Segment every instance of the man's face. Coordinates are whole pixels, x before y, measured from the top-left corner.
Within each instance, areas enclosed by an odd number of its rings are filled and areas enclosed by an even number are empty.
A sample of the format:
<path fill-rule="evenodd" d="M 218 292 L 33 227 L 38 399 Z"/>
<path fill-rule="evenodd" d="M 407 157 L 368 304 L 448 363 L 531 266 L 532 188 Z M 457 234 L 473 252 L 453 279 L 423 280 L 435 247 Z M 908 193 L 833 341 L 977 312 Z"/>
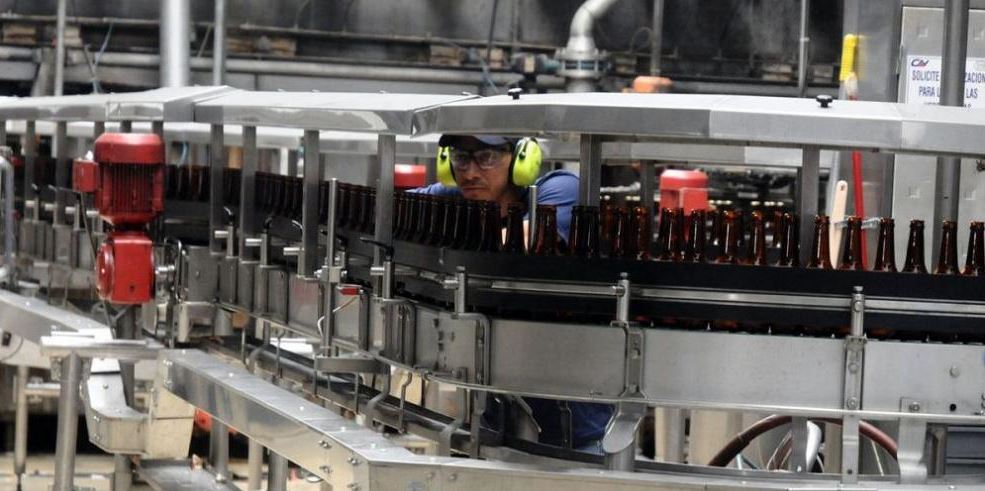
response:
<path fill-rule="evenodd" d="M 509 168 L 511 153 L 507 147 L 493 147 L 485 146 L 476 141 L 465 141 L 451 149 L 451 158 L 456 180 L 463 197 L 470 200 L 477 200 L 498 201 L 509 188 Z"/>

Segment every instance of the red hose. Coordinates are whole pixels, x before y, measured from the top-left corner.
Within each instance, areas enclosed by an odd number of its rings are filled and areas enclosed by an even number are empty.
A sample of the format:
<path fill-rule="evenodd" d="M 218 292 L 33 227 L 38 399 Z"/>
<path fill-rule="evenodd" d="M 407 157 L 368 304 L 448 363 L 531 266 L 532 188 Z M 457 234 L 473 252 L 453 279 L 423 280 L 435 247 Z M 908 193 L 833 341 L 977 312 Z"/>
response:
<path fill-rule="evenodd" d="M 853 187 L 855 203 L 855 215 L 864 221 L 865 215 L 863 186 L 862 173 L 862 157 L 860 152 L 856 150 L 852 152 L 853 180 Z M 861 259 L 863 268 L 867 268 L 867 248 L 866 233 L 863 228 L 860 235 L 861 243 Z"/>
<path fill-rule="evenodd" d="M 754 439 L 770 430 L 791 422 L 792 416 L 771 415 L 755 423 L 738 434 L 731 440 L 709 461 L 708 466 L 725 467 L 741 453 Z M 859 421 L 859 432 L 880 446 L 896 460 L 898 447 L 894 439 L 870 423 L 863 421 Z M 834 418 L 812 418 L 811 420 L 840 425 L 842 421 Z"/>

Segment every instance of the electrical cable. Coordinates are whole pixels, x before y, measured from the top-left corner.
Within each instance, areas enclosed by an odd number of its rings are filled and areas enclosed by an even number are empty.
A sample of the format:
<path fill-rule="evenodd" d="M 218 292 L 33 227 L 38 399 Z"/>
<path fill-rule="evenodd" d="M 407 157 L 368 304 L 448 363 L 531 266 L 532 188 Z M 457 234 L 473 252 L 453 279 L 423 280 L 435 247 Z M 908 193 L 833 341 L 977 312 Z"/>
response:
<path fill-rule="evenodd" d="M 202 41 L 196 54 L 195 58 L 201 58 L 204 52 L 204 50 L 207 45 L 210 38 L 212 34 L 213 27 L 211 24 L 207 29 Z"/>
<path fill-rule="evenodd" d="M 491 15 L 490 16 L 490 25 L 488 35 L 486 50 L 486 54 L 485 59 L 488 64 L 491 59 L 491 53 L 493 45 L 495 27 L 496 23 L 496 16 L 498 8 L 499 0 L 494 0 L 493 2 Z"/>
<path fill-rule="evenodd" d="M 83 193 L 76 193 L 77 197 L 77 205 L 80 211 L 79 218 L 83 226 L 83 230 L 89 239 L 91 247 L 92 259 L 94 265 L 98 263 L 97 254 L 97 242 L 89 226 L 85 201 Z M 104 299 L 100 298 L 100 302 L 103 306 L 103 310 L 108 326 L 112 328 L 114 325 L 111 316 L 108 303 Z"/>

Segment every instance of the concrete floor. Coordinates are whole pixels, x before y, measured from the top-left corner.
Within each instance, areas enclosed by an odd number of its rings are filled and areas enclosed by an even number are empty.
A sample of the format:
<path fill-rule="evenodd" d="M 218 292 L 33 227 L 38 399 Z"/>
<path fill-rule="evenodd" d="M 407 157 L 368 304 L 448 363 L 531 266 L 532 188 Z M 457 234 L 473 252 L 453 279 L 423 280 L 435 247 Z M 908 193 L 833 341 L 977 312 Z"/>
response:
<path fill-rule="evenodd" d="M 76 486 L 95 491 L 111 491 L 111 476 L 113 469 L 113 457 L 108 455 L 78 455 L 76 461 Z M 54 465 L 54 455 L 32 455 L 28 457 L 24 491 L 46 491 L 50 488 Z M 13 454 L 0 454 L 0 491 L 14 491 L 16 487 L 16 480 L 13 473 Z M 246 491 L 246 479 L 247 469 L 245 461 L 230 461 L 230 467 L 236 478 L 233 483 L 242 490 Z M 293 475 L 288 484 L 288 489 L 292 491 L 320 491 L 320 483 L 310 483 Z M 151 491 L 151 487 L 145 484 L 135 483 L 131 491 Z"/>

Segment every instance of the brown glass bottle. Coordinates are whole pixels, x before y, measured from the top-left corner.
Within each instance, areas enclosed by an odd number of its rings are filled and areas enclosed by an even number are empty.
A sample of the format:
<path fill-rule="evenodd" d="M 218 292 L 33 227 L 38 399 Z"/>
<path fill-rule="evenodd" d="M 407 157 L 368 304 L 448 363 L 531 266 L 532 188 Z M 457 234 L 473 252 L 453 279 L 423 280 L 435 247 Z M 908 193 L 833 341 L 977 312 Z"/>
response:
<path fill-rule="evenodd" d="M 924 230 L 925 226 L 923 220 L 911 220 L 906 255 L 902 271 L 906 272 L 927 273 L 924 258 Z"/>
<path fill-rule="evenodd" d="M 481 213 L 481 222 L 479 252 L 499 252 L 502 247 L 502 220 L 499 203 L 492 201 L 483 202 Z"/>
<path fill-rule="evenodd" d="M 651 230 L 650 224 L 651 222 L 650 215 L 647 207 L 641 206 L 635 206 L 632 210 L 632 215 L 630 218 L 630 239 L 627 243 L 628 248 L 626 256 L 631 257 L 637 260 L 648 260 L 650 256 Z"/>
<path fill-rule="evenodd" d="M 610 257 L 617 258 L 625 257 L 627 250 L 631 249 L 628 243 L 631 242 L 629 210 L 624 207 L 620 207 L 613 210 L 613 224 Z"/>
<path fill-rule="evenodd" d="M 556 207 L 552 205 L 537 205 L 536 216 L 536 237 L 534 241 L 534 247 L 531 254 L 541 256 L 554 256 L 559 254 L 557 228 Z"/>
<path fill-rule="evenodd" d="M 515 202 L 509 204 L 507 208 L 506 223 L 506 235 L 503 248 L 503 252 L 518 254 L 525 254 L 526 250 L 525 244 L 524 221 L 524 206 L 520 203 Z"/>
<path fill-rule="evenodd" d="M 453 247 L 456 237 L 455 233 L 460 212 L 460 208 L 466 207 L 463 199 L 453 199 L 449 198 L 445 211 L 441 237 L 440 246 L 445 247 Z"/>
<path fill-rule="evenodd" d="M 363 214 L 362 223 L 362 231 L 365 233 L 373 233 L 375 225 L 376 195 L 376 189 L 367 187 L 362 209 Z"/>
<path fill-rule="evenodd" d="M 616 225 L 616 208 L 608 201 L 603 201 L 600 206 L 599 237 L 600 255 L 604 257 L 610 257 L 612 254 L 613 239 Z"/>
<path fill-rule="evenodd" d="M 940 247 L 937 267 L 934 272 L 936 274 L 959 274 L 957 255 L 957 226 L 955 221 L 946 220 L 942 224 L 942 230 Z"/>
<path fill-rule="evenodd" d="M 661 208 L 659 217 L 657 239 L 657 259 L 662 261 L 667 260 L 671 260 L 671 255 L 672 247 L 670 246 L 671 236 L 671 231 L 673 219 L 673 210 L 669 208 Z"/>
<path fill-rule="evenodd" d="M 571 228 L 569 234 L 569 254 L 577 257 L 590 258 L 599 256 L 599 230 L 600 212 L 598 207 L 590 206 L 574 206 L 572 209 L 572 217 Z"/>
<path fill-rule="evenodd" d="M 468 201 L 468 224 L 466 241 L 462 248 L 472 251 L 478 251 L 481 246 L 483 218 L 483 208 L 486 202 Z"/>
<path fill-rule="evenodd" d="M 888 272 L 897 272 L 895 260 L 895 243 L 894 234 L 895 224 L 894 219 L 887 217 L 882 217 L 880 221 L 879 235 L 875 262 L 873 271 Z"/>
<path fill-rule="evenodd" d="M 772 248 L 779 249 L 783 249 L 784 215 L 780 210 L 773 210 L 772 227 Z"/>
<path fill-rule="evenodd" d="M 676 208 L 674 209 L 664 208 L 661 214 L 660 227 L 658 237 L 658 249 L 660 253 L 657 260 L 666 261 L 681 261 L 683 256 L 684 236 L 685 227 L 683 221 L 683 208 Z"/>
<path fill-rule="evenodd" d="M 442 230 L 445 210 L 447 205 L 448 200 L 445 196 L 434 195 L 428 205 L 430 208 L 429 222 L 423 226 L 425 227 L 425 235 L 423 243 L 430 245 L 439 245 L 442 237 Z"/>
<path fill-rule="evenodd" d="M 721 247 L 724 245 L 725 239 L 723 235 L 724 229 L 724 216 L 726 212 L 723 210 L 712 210 L 708 212 L 711 218 L 711 229 L 710 233 L 711 239 L 711 245 L 715 247 Z"/>
<path fill-rule="evenodd" d="M 976 275 L 980 276 L 985 275 L 985 223 L 978 221 L 971 222 L 965 267 L 963 273 L 965 275 Z"/>
<path fill-rule="evenodd" d="M 344 227 L 348 217 L 349 195 L 350 187 L 348 183 L 339 182 L 337 186 L 336 203 L 336 227 L 340 228 Z"/>
<path fill-rule="evenodd" d="M 348 204 L 346 207 L 346 218 L 343 224 L 348 228 L 354 230 L 358 230 L 361 225 L 360 222 L 362 215 L 361 209 L 362 201 L 361 192 L 362 194 L 361 186 L 355 185 L 351 185 L 347 194 L 348 200 Z"/>
<path fill-rule="evenodd" d="M 738 264 L 738 238 L 741 233 L 737 218 L 737 213 L 734 211 L 725 211 L 723 223 L 724 237 L 722 249 L 716 262 L 723 263 Z"/>
<path fill-rule="evenodd" d="M 782 221 L 783 229 L 781 232 L 781 238 L 782 246 L 779 260 L 776 266 L 787 267 L 796 267 L 800 265 L 799 222 L 798 217 L 790 213 L 784 213 Z"/>
<path fill-rule="evenodd" d="M 762 211 L 752 211 L 752 230 L 750 236 L 750 241 L 745 262 L 746 264 L 763 266 L 767 265 L 766 254 L 766 240 L 765 221 Z"/>
<path fill-rule="evenodd" d="M 393 212 L 392 235 L 393 239 L 398 240 L 404 240 L 404 235 L 405 223 L 407 223 L 407 216 L 405 215 L 408 202 L 408 199 L 399 192 L 394 192 L 393 197 Z"/>
<path fill-rule="evenodd" d="M 463 199 L 456 202 L 455 213 L 455 222 L 452 242 L 450 247 L 456 249 L 460 249 L 464 248 L 469 238 L 469 234 L 471 209 L 470 202 Z"/>
<path fill-rule="evenodd" d="M 830 253 L 829 236 L 830 220 L 828 216 L 822 215 L 818 215 L 815 219 L 815 226 L 810 261 L 806 267 L 813 269 L 832 269 L 832 265 L 830 259 Z"/>
<path fill-rule="evenodd" d="M 413 197 L 408 212 L 408 219 L 405 234 L 406 240 L 419 243 L 424 243 L 428 238 L 428 232 L 427 227 L 431 220 L 431 214 L 432 210 L 431 205 L 436 196 L 417 193 L 410 193 Z"/>
<path fill-rule="evenodd" d="M 862 258 L 862 249 L 861 245 L 862 239 L 861 221 L 860 217 L 850 216 L 847 219 L 847 226 L 844 233 L 841 255 L 838 267 L 841 270 L 853 270 L 864 271 L 864 264 Z"/>
<path fill-rule="evenodd" d="M 705 210 L 695 209 L 690 214 L 687 221 L 687 227 L 688 233 L 684 251 L 683 260 L 687 262 L 705 262 L 706 234 L 706 214 Z"/>

